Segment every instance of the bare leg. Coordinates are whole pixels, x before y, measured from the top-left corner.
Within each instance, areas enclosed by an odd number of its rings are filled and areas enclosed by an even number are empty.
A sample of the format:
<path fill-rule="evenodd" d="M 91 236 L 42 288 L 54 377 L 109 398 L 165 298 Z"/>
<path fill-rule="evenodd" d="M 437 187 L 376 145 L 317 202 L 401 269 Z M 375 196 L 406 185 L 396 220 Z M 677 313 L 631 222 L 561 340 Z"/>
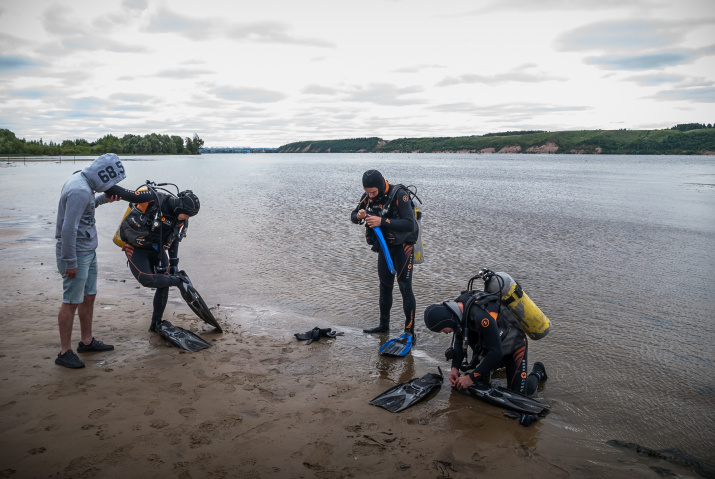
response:
<path fill-rule="evenodd" d="M 92 330 L 93 312 L 96 295 L 86 295 L 83 301 L 78 308 L 78 313 L 80 322 L 81 334 L 80 339 L 85 345 L 89 345 L 92 341 L 93 337 Z"/>
<path fill-rule="evenodd" d="M 67 350 L 71 349 L 71 337 L 75 313 L 80 305 L 68 303 L 62 303 L 58 316 L 58 320 L 61 344 L 61 350 L 60 354 L 64 354 Z"/>

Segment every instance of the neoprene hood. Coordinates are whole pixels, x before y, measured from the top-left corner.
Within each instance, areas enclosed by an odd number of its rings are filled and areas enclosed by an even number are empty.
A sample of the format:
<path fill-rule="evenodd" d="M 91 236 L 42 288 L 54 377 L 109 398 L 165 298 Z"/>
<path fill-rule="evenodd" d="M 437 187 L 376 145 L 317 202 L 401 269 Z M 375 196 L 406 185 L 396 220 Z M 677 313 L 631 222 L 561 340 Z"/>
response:
<path fill-rule="evenodd" d="M 362 182 L 364 188 L 377 188 L 379 195 L 384 195 L 386 187 L 386 182 L 382 174 L 377 170 L 367 170 L 363 175 Z"/>
<path fill-rule="evenodd" d="M 450 328 L 455 331 L 459 330 L 459 325 L 455 316 L 451 309 L 443 304 L 437 303 L 427 307 L 424 312 L 424 321 L 427 328 L 434 332 L 439 332 L 445 328 Z"/>

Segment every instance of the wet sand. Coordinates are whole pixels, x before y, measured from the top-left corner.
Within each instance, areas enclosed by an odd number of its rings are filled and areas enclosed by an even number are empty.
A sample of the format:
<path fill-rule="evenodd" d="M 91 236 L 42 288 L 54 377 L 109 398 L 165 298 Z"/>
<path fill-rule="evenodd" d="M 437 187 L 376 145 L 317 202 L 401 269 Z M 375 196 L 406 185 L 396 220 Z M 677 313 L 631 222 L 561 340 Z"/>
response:
<path fill-rule="evenodd" d="M 198 332 L 214 346 L 197 353 L 184 352 L 147 331 L 152 295 L 132 281 L 109 279 L 100 266 L 99 291 L 95 308 L 94 333 L 97 338 L 116 346 L 113 352 L 83 354 L 85 369 L 71 370 L 53 364 L 60 347 L 56 319 L 61 298 L 60 279 L 53 265 L 35 258 L 52 256 L 52 245 L 36 245 L 30 249 L 22 241 L 22 229 L 1 231 L 2 321 L 0 391 L 0 477 L 35 478 L 175 477 L 306 478 L 378 477 L 433 478 L 502 477 L 575 477 L 598 478 L 697 477 L 692 473 L 669 463 L 600 444 L 585 444 L 574 434 L 548 426 L 549 416 L 527 429 L 504 417 L 501 410 L 451 391 L 447 384 L 427 400 L 395 415 L 367 402 L 396 383 L 381 374 L 388 361 L 398 361 L 408 379 L 435 369 L 417 357 L 382 361 L 357 328 L 343 336 L 306 345 L 292 336 L 316 326 L 335 327 L 321 318 L 291 318 L 249 306 L 215 306 L 214 314 L 225 330 L 219 334 L 193 316 L 176 292 L 172 292 L 165 317 L 175 324 Z M 270 327 L 289 323 L 295 319 L 295 328 Z M 80 340 L 77 320 L 72 344 Z"/>

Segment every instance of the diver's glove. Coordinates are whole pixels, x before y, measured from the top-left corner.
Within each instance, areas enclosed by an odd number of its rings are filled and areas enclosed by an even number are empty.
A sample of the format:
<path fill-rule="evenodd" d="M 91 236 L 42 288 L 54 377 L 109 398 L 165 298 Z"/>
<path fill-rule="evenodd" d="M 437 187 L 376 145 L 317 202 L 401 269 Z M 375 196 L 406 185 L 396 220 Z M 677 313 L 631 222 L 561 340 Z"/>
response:
<path fill-rule="evenodd" d="M 306 344 L 310 344 L 314 341 L 319 341 L 321 337 L 325 337 L 334 338 L 345 334 L 342 332 L 333 331 L 331 328 L 322 328 L 316 327 L 311 330 L 305 333 L 295 333 L 294 336 L 299 340 L 307 340 Z"/>
<path fill-rule="evenodd" d="M 170 265 L 169 270 L 169 274 L 172 275 L 177 275 L 178 271 L 179 273 L 178 265 Z"/>
<path fill-rule="evenodd" d="M 519 420 L 519 424 L 525 427 L 527 427 L 538 420 L 538 415 L 532 414 L 523 414 Z"/>

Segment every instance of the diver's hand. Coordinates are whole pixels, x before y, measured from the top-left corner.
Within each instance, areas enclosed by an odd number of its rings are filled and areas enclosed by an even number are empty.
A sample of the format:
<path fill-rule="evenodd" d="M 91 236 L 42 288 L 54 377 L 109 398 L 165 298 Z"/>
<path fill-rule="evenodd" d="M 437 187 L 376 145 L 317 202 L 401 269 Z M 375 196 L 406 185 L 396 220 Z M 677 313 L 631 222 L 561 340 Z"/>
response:
<path fill-rule="evenodd" d="M 466 375 L 457 379 L 455 383 L 455 386 L 457 389 L 464 390 L 466 389 L 473 384 L 473 381 L 471 377 L 472 376 Z"/>
<path fill-rule="evenodd" d="M 382 218 L 380 216 L 368 215 L 370 216 L 366 216 L 365 221 L 366 222 L 368 226 L 372 228 L 381 226 L 382 222 Z"/>
<path fill-rule="evenodd" d="M 365 210 L 364 209 L 360 209 L 357 213 L 356 217 L 358 221 L 359 221 L 363 220 L 366 216 L 367 215 Z"/>
<path fill-rule="evenodd" d="M 459 378 L 460 373 L 458 369 L 456 368 L 452 368 L 449 377 L 449 379 L 451 387 L 456 387 L 456 383 Z"/>
<path fill-rule="evenodd" d="M 117 195 L 111 196 L 106 193 L 105 192 L 105 196 L 107 200 L 107 202 L 112 202 L 119 201 L 121 198 L 118 196 Z"/>

